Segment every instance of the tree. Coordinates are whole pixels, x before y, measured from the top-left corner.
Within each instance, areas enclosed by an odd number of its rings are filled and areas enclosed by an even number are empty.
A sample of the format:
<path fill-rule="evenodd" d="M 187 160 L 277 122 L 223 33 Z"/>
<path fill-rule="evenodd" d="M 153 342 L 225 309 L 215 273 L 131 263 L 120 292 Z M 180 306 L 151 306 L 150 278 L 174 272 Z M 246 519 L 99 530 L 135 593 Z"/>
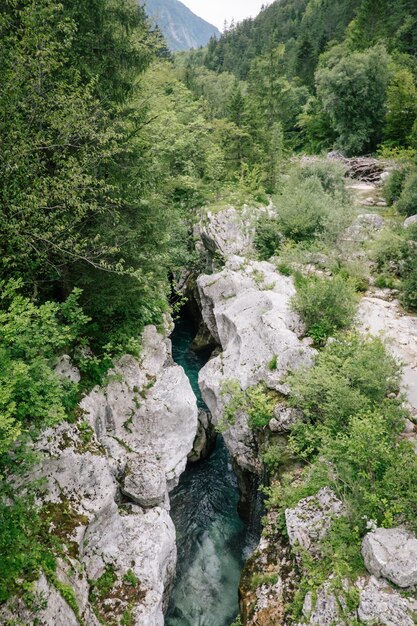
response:
<path fill-rule="evenodd" d="M 414 77 L 410 70 L 406 68 L 398 68 L 393 75 L 388 86 L 387 93 L 387 112 L 384 133 L 387 141 L 391 144 L 399 146 L 404 146 L 408 144 L 413 126 L 414 122 L 417 117 L 417 90 Z"/>
<path fill-rule="evenodd" d="M 336 47 L 324 54 L 316 75 L 317 93 L 324 111 L 329 115 L 333 127 L 337 135 L 337 145 L 348 154 L 361 154 L 374 151 L 382 139 L 382 130 L 386 109 L 386 99 L 389 76 L 389 57 L 384 47 L 379 45 L 366 51 L 349 53 L 344 47 Z"/>

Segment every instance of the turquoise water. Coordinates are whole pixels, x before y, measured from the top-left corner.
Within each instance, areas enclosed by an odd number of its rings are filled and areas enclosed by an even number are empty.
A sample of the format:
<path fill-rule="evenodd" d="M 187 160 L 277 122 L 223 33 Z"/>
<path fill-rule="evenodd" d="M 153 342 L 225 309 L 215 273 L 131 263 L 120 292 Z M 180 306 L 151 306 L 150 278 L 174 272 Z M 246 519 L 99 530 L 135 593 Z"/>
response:
<path fill-rule="evenodd" d="M 230 459 L 222 438 L 218 436 L 215 450 L 208 460 L 189 466 L 181 478 L 179 486 L 171 493 L 171 514 L 177 530 L 178 560 L 176 580 L 165 622 L 166 626 L 230 626 L 238 612 L 238 589 L 247 541 L 246 526 L 237 514 L 238 494 L 236 479 L 232 469 Z M 200 406 L 204 406 L 197 384 L 198 372 L 207 360 L 208 355 L 194 352 L 190 348 L 195 330 L 188 319 L 180 319 L 172 336 L 173 355 L 176 362 L 183 366 L 195 391 Z"/>

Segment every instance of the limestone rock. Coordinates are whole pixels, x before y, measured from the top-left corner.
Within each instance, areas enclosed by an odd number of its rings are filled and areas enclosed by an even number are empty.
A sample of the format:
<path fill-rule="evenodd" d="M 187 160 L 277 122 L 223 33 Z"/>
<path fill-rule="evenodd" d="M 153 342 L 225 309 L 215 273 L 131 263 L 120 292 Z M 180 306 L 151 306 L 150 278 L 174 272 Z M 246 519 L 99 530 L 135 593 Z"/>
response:
<path fill-rule="evenodd" d="M 413 215 L 409 217 L 404 221 L 403 226 L 406 229 L 416 224 L 417 224 L 417 215 Z"/>
<path fill-rule="evenodd" d="M 197 403 L 189 382 L 182 368 L 174 364 L 171 355 L 171 344 L 152 327 L 146 327 L 143 337 L 143 347 L 140 360 L 127 355 L 121 358 L 109 375 L 110 383 L 104 388 L 97 387 L 82 400 L 83 420 L 78 424 L 63 423 L 44 431 L 33 447 L 41 459 L 28 478 L 46 480 L 46 489 L 42 500 L 49 508 L 53 525 L 59 526 L 63 512 L 65 516 L 65 560 L 73 563 L 74 574 L 61 563 L 57 575 L 61 582 L 72 585 L 83 623 L 93 626 L 99 625 L 89 601 L 90 580 L 97 580 L 110 566 L 115 576 L 114 588 L 95 610 L 118 624 L 125 609 L 132 608 L 133 626 L 163 626 L 166 597 L 174 579 L 176 558 L 175 529 L 168 513 L 168 489 L 176 485 L 193 444 L 197 425 Z M 44 625 L 78 624 L 75 613 L 42 575 L 34 587 L 48 599 L 48 605 L 38 617 Z M 22 623 L 35 623 L 19 599 L 12 599 L 0 613 L 0 622 L 11 606 L 17 604 L 16 616 L 23 615 Z M 125 581 L 123 576 L 131 570 L 139 581 L 137 589 Z M 136 504 L 123 504 L 122 490 Z M 26 480 L 25 476 L 15 485 L 23 492 Z"/>
<path fill-rule="evenodd" d="M 366 213 L 358 216 L 352 225 L 347 229 L 343 235 L 343 240 L 350 241 L 363 242 L 375 236 L 384 226 L 384 220 L 380 215 L 372 213 Z"/>
<path fill-rule="evenodd" d="M 121 488 L 122 492 L 134 502 L 143 507 L 150 507 L 159 505 L 164 502 L 167 490 L 165 475 L 160 465 L 147 459 L 141 458 L 135 456 L 129 459 L 126 466 L 124 479 Z"/>
<path fill-rule="evenodd" d="M 278 403 L 274 410 L 274 418 L 269 422 L 269 427 L 272 432 L 287 432 L 291 430 L 293 426 L 299 422 L 303 419 L 303 413 L 299 410 L 288 406 L 283 403 Z"/>
<path fill-rule="evenodd" d="M 196 236 L 201 239 L 203 246 L 202 248 L 209 258 L 208 259 L 212 263 L 216 261 L 216 256 L 224 260 L 233 255 L 246 254 L 251 251 L 255 230 L 253 223 L 253 210 L 246 206 L 241 211 L 237 211 L 234 207 L 229 207 L 217 212 L 208 211 L 206 212 L 197 229 Z"/>
<path fill-rule="evenodd" d="M 55 368 L 56 373 L 62 377 L 74 383 L 78 383 L 81 378 L 79 370 L 73 365 L 69 356 L 64 354 L 59 360 Z"/>
<path fill-rule="evenodd" d="M 417 584 L 417 539 L 415 535 L 402 528 L 393 528 L 391 529 L 379 528 L 373 532 L 367 534 L 364 539 L 362 545 L 362 553 L 366 567 L 370 573 L 377 577 L 384 577 L 398 586 L 404 588 L 413 586 Z"/>
<path fill-rule="evenodd" d="M 165 474 L 168 489 L 175 487 L 187 463 L 187 456 L 192 448 L 197 429 L 198 416 L 197 403 L 189 381 L 182 368 L 174 363 L 170 354 L 171 343 L 158 333 L 154 327 L 149 327 L 144 331 L 141 357 L 139 361 L 127 355 L 121 359 L 109 375 L 115 379 L 104 389 L 96 388 L 84 399 L 81 405 L 86 414 L 86 418 L 94 429 L 99 439 L 108 450 L 114 449 L 114 442 L 121 443 L 120 453 L 126 455 L 136 454 L 141 458 L 145 458 L 158 463 Z"/>
<path fill-rule="evenodd" d="M 368 580 L 363 582 L 360 586 L 360 603 L 358 611 L 358 616 L 362 623 L 371 625 L 378 624 L 385 626 L 413 626 L 414 622 L 412 615 L 410 604 L 406 599 L 402 598 L 398 592 L 384 582 L 373 577 Z"/>
<path fill-rule="evenodd" d="M 111 566 L 121 578 L 130 570 L 139 579 L 143 599 L 134 607 L 135 625 L 164 626 L 163 612 L 165 605 L 165 589 L 172 581 L 175 574 L 176 554 L 174 525 L 167 511 L 161 508 L 155 507 L 145 512 L 139 506 L 127 505 L 122 509 L 110 511 L 92 523 L 86 532 L 83 549 L 82 558 L 89 579 L 97 579 Z"/>
<path fill-rule="evenodd" d="M 222 349 L 222 353 L 209 361 L 200 372 L 199 382 L 203 397 L 212 415 L 215 425 L 219 422 L 229 399 L 222 393 L 226 381 L 237 380 L 242 390 L 262 382 L 272 389 L 284 394 L 289 392 L 285 379 L 289 371 L 312 364 L 316 352 L 300 340 L 303 328 L 299 318 L 291 309 L 290 301 L 295 292 L 292 280 L 279 274 L 272 264 L 264 262 L 246 262 L 239 257 L 231 257 L 222 271 L 214 275 L 200 276 L 197 282 L 201 301 L 203 318 L 211 333 L 217 340 Z M 259 467 L 252 432 L 247 423 L 247 416 L 237 413 L 234 425 L 228 428 L 224 435 L 227 446 L 238 463 L 252 471 L 258 471 Z"/>
<path fill-rule="evenodd" d="M 319 543 L 327 534 L 334 519 L 343 515 L 345 513 L 343 504 L 329 487 L 324 487 L 314 496 L 307 497 L 299 502 L 296 507 L 285 511 L 286 525 L 290 543 L 293 546 L 298 545 L 314 555 L 318 555 L 320 550 Z"/>
<path fill-rule="evenodd" d="M 198 425 L 197 434 L 194 442 L 192 451 L 188 454 L 188 459 L 192 464 L 208 457 L 215 446 L 216 438 L 216 432 L 209 412 L 200 408 L 198 412 Z"/>
<path fill-rule="evenodd" d="M 37 624 L 53 625 L 64 624 L 67 626 L 79 626 L 79 622 L 75 614 L 56 588 L 51 585 L 42 573 L 40 578 L 34 583 L 33 596 L 35 600 L 33 608 L 28 608 L 20 598 L 14 598 L 5 605 L 0 607 L 0 624 L 23 624 L 30 626 Z M 99 622 L 92 613 L 91 616 L 90 626 L 98 626 Z"/>
<path fill-rule="evenodd" d="M 342 594 L 336 595 L 331 586 L 331 580 L 323 584 L 317 591 L 314 598 L 311 592 L 306 595 L 303 606 L 303 614 L 305 617 L 307 626 L 345 626 L 346 622 L 342 617 L 340 607 L 347 606 Z"/>

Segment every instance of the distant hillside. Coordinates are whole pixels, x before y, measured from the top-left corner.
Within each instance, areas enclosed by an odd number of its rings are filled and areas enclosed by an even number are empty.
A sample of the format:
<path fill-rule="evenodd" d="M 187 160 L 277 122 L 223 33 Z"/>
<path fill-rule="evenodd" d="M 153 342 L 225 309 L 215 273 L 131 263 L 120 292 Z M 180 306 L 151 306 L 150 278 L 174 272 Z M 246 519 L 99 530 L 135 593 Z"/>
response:
<path fill-rule="evenodd" d="M 188 50 L 202 46 L 206 46 L 212 36 L 220 37 L 220 31 L 215 27 L 196 15 L 182 3 L 178 0 L 144 0 L 142 3 L 145 7 L 147 13 L 157 24 L 165 37 L 171 51 Z"/>

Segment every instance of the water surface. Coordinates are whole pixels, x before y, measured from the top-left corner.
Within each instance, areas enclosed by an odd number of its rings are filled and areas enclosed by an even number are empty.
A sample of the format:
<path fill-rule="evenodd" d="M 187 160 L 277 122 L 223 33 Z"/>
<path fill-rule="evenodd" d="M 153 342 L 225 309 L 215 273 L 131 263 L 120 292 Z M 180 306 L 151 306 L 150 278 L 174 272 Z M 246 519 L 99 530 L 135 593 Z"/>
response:
<path fill-rule="evenodd" d="M 215 450 L 208 460 L 189 466 L 181 478 L 179 486 L 171 493 L 171 512 L 177 531 L 178 560 L 176 581 L 166 619 L 166 626 L 230 626 L 238 612 L 238 589 L 240 577 L 246 554 L 246 526 L 236 512 L 239 498 L 236 480 L 222 436 L 218 436 Z M 195 330 L 191 321 L 184 317 L 178 320 L 172 338 L 174 360 L 183 366 L 195 391 L 200 407 L 205 407 L 198 387 L 198 372 L 207 360 L 208 355 L 190 349 Z"/>

